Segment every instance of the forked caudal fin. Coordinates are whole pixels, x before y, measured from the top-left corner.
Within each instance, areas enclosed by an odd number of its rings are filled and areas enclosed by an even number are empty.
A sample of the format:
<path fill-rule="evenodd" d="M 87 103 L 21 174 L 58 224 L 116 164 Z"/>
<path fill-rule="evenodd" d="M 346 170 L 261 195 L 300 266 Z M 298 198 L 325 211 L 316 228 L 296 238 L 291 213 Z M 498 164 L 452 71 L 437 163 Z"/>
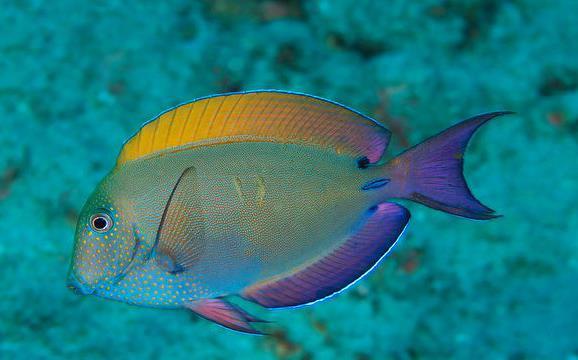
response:
<path fill-rule="evenodd" d="M 432 208 L 467 218 L 484 220 L 497 217 L 492 209 L 488 208 L 473 196 L 465 180 L 463 173 L 463 155 L 469 141 L 476 130 L 488 121 L 498 116 L 512 114 L 512 112 L 502 111 L 478 115 L 463 121 L 411 148 L 401 154 L 386 164 L 386 171 L 391 177 L 391 186 L 397 197 L 409 199 L 420 203 Z"/>

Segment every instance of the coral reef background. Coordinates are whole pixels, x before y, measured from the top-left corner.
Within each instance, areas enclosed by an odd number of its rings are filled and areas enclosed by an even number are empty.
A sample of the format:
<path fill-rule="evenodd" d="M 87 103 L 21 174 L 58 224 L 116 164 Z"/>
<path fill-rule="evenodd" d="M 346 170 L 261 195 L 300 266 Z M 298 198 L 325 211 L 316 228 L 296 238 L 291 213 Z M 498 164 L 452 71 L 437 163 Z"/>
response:
<path fill-rule="evenodd" d="M 419 359 L 423 358 L 576 359 L 578 355 L 578 29 L 578 3 L 573 0 L 461 0 L 387 1 L 353 0 L 278 1 L 189 0 L 139 1 L 3 0 L 0 13 L 0 359 L 133 359 Z M 394 132 L 390 156 L 467 116 L 486 111 L 508 109 L 518 114 L 492 122 L 475 137 L 466 156 L 466 175 L 476 196 L 505 216 L 490 222 L 469 221 L 408 203 L 414 217 L 403 240 L 374 272 L 345 293 L 312 307 L 256 313 L 275 321 L 272 336 L 254 337 L 225 330 L 184 311 L 168 311 L 140 308 L 93 297 L 78 297 L 66 288 L 65 281 L 78 211 L 91 190 L 112 166 L 122 143 L 145 121 L 169 107 L 194 98 L 215 93 L 265 88 L 285 89 L 309 93 L 339 101 L 378 119 Z"/>

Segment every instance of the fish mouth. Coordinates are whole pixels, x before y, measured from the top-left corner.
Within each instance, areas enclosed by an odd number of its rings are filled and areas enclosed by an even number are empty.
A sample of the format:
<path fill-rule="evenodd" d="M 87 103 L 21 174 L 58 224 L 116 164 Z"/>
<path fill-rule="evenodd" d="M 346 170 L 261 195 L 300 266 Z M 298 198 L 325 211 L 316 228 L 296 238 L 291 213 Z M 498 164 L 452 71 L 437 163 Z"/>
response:
<path fill-rule="evenodd" d="M 72 273 L 71 273 L 68 278 L 67 283 L 67 287 L 72 290 L 75 294 L 80 295 L 89 295 L 94 293 L 95 292 L 95 288 L 87 285 L 78 280 L 78 278 Z"/>

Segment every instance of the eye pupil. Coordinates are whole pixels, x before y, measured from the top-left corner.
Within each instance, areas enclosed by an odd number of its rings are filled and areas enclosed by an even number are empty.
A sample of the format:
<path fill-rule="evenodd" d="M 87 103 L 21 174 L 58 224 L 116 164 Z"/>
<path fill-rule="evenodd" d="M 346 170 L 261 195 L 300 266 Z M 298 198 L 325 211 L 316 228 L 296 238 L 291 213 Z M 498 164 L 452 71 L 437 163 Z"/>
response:
<path fill-rule="evenodd" d="M 92 229 L 98 232 L 105 232 L 109 230 L 112 226 L 112 220 L 109 215 L 101 214 L 97 214 L 92 217 L 90 221 L 90 225 Z"/>
<path fill-rule="evenodd" d="M 107 220 L 105 218 L 101 217 L 98 217 L 93 220 L 93 224 L 95 228 L 95 229 L 102 230 L 106 228 L 108 224 Z"/>

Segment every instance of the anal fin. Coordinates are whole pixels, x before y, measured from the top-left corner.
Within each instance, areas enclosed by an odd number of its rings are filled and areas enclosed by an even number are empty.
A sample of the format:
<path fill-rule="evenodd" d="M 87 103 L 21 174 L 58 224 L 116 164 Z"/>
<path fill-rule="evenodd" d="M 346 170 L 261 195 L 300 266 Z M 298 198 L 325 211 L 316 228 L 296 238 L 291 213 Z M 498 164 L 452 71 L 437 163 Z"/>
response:
<path fill-rule="evenodd" d="M 402 206 L 394 203 L 384 202 L 367 210 L 364 221 L 356 231 L 348 236 L 341 244 L 325 255 L 283 276 L 270 279 L 246 288 L 241 294 L 244 298 L 268 308 L 277 308 L 304 305 L 321 300 L 341 291 L 369 272 L 389 251 L 403 232 L 410 218 L 409 211 Z"/>
<path fill-rule="evenodd" d="M 189 309 L 205 319 L 212 321 L 224 327 L 241 332 L 255 334 L 264 334 L 252 326 L 252 323 L 259 322 L 267 322 L 250 314 L 238 307 L 223 299 L 204 299 L 184 305 Z"/>

